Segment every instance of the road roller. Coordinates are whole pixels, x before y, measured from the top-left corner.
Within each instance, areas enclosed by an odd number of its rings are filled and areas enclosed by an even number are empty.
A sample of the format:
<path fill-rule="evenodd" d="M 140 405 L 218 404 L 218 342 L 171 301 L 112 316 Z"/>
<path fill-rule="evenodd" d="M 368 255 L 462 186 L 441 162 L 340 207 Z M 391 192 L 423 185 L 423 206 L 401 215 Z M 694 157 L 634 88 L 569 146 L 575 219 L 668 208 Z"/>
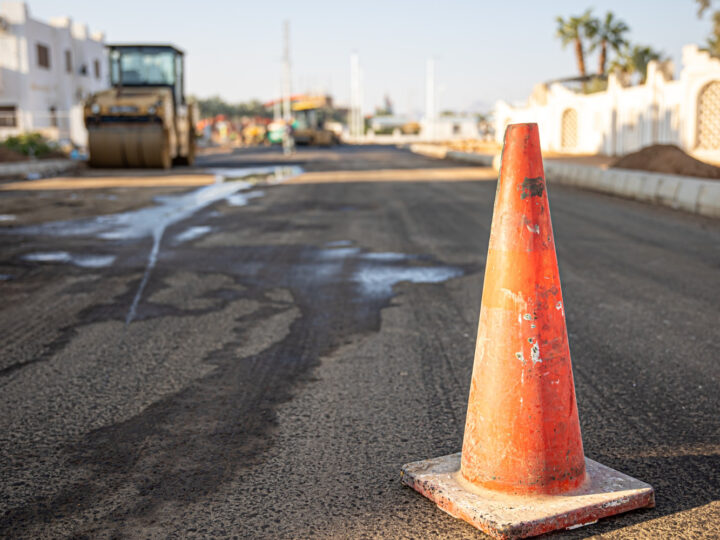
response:
<path fill-rule="evenodd" d="M 88 133 L 89 166 L 96 167 L 168 168 L 175 164 L 193 165 L 195 153 L 194 123 L 197 117 L 195 103 L 186 100 L 184 89 L 184 52 L 171 45 L 120 44 L 107 46 L 110 60 L 110 88 L 93 94 L 84 104 L 84 118 Z"/>

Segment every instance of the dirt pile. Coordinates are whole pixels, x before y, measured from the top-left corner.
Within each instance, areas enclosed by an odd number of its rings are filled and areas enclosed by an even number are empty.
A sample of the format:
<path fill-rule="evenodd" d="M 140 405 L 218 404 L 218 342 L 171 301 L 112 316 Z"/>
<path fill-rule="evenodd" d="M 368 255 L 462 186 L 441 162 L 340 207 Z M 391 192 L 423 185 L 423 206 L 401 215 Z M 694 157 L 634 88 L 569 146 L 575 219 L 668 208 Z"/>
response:
<path fill-rule="evenodd" d="M 0 145 L 0 163 L 26 161 L 29 159 L 28 156 L 7 147 Z"/>
<path fill-rule="evenodd" d="M 720 168 L 693 158 L 675 145 L 652 145 L 636 152 L 625 155 L 609 166 L 615 168 L 642 170 L 661 173 L 715 179 L 720 179 Z"/>

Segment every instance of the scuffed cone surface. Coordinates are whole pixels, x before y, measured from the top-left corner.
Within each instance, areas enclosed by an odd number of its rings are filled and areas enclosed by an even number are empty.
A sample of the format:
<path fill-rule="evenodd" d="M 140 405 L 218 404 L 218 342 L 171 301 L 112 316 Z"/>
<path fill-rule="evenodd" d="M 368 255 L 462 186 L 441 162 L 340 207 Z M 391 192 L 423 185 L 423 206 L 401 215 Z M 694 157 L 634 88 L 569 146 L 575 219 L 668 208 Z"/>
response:
<path fill-rule="evenodd" d="M 534 123 L 510 125 L 506 134 L 487 259 L 478 334 L 463 446 L 462 471 L 466 479 L 476 484 L 503 491 L 519 493 L 557 493 L 577 487 L 585 478 L 585 464 L 575 396 L 564 309 L 537 127 Z"/>

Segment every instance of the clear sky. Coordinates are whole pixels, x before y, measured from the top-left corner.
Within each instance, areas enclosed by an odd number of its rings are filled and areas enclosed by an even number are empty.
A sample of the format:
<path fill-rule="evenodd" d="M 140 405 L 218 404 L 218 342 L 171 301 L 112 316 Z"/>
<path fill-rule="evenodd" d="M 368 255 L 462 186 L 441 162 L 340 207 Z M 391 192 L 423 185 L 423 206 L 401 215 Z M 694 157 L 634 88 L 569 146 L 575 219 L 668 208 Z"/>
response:
<path fill-rule="evenodd" d="M 186 50 L 189 92 L 201 97 L 219 95 L 230 101 L 272 98 L 280 89 L 283 20 L 290 20 L 293 91 L 328 90 L 341 104 L 349 100 L 350 54 L 357 51 L 364 74 L 365 109 L 372 110 L 388 94 L 400 113 L 423 108 L 425 62 L 429 56 L 435 57 L 438 109 L 490 109 L 496 100 L 525 101 L 535 82 L 577 74 L 572 47 L 563 50 L 555 36 L 555 16 L 575 15 L 592 6 L 597 16 L 611 10 L 631 27 L 629 38 L 637 43 L 650 45 L 672 57 L 678 67 L 683 44 L 704 42 L 710 30 L 709 14 L 698 20 L 695 0 L 598 0 L 590 3 L 576 0 L 443 0 L 365 0 L 361 1 L 331 0 L 264 1 L 226 0 L 92 0 L 30 0 L 30 12 L 42 20 L 64 14 L 106 33 L 108 42 L 171 42 Z M 589 70 L 596 70 L 597 61 L 594 55 L 587 60 Z"/>

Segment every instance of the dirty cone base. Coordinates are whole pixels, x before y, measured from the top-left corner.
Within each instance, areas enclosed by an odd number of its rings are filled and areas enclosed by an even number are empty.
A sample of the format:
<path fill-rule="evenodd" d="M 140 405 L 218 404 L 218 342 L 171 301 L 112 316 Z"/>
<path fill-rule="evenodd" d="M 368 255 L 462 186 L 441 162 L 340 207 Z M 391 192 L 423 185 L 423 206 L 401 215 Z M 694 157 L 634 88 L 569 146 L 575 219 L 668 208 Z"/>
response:
<path fill-rule="evenodd" d="M 585 458 L 588 479 L 577 489 L 558 495 L 512 495 L 472 486 L 460 477 L 461 452 L 452 455 L 406 464 L 402 469 L 403 482 L 433 501 L 443 510 L 455 517 L 466 521 L 491 536 L 505 539 L 530 537 L 560 529 L 573 528 L 594 523 L 601 518 L 640 508 L 655 506 L 653 488 L 647 484 L 589 459 Z"/>

